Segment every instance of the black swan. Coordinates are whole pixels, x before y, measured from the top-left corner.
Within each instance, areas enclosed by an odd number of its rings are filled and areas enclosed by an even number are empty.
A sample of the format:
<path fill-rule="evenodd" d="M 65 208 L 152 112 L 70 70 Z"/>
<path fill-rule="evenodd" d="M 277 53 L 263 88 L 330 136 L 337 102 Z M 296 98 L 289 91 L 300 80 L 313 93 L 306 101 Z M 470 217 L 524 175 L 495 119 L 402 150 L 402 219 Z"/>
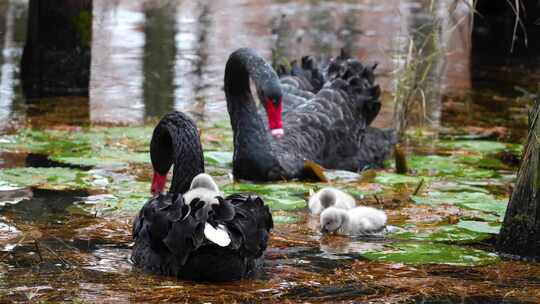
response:
<path fill-rule="evenodd" d="M 142 208 L 134 220 L 132 232 L 134 243 L 131 259 L 136 266 L 152 273 L 199 281 L 228 281 L 242 279 L 255 274 L 262 264 L 262 256 L 266 248 L 270 230 L 273 226 L 271 213 L 260 197 L 240 194 L 234 194 L 224 198 L 220 196 L 213 197 L 217 202 L 205 202 L 200 198 L 208 200 L 204 195 L 197 195 L 195 189 L 201 187 L 212 188 L 215 184 L 208 175 L 201 174 L 204 170 L 203 157 L 197 127 L 184 113 L 174 112 L 163 117 L 154 130 L 151 142 L 151 160 L 155 171 L 152 186 L 153 196 Z M 168 193 L 162 195 L 167 173 L 174 163 L 172 182 Z M 187 191 L 191 201 L 185 200 L 183 194 Z M 216 186 L 213 190 L 219 191 Z"/>
<path fill-rule="evenodd" d="M 260 181 L 277 180 L 305 177 L 304 165 L 306 161 L 312 161 L 330 169 L 340 169 L 353 171 L 382 166 L 383 161 L 389 156 L 396 141 L 395 131 L 368 127 L 378 114 L 381 105 L 379 101 L 380 89 L 374 82 L 373 67 L 365 67 L 359 61 L 342 55 L 332 61 L 320 72 L 311 58 L 306 60 L 289 79 L 282 79 L 283 83 L 269 64 L 252 49 L 242 48 L 232 53 L 226 63 L 224 82 L 227 104 L 234 136 L 233 175 L 238 179 L 256 180 Z M 250 77 L 254 82 L 258 95 L 264 106 L 266 117 L 260 117 L 250 89 Z M 287 106 L 291 94 L 296 100 L 293 105 Z"/>

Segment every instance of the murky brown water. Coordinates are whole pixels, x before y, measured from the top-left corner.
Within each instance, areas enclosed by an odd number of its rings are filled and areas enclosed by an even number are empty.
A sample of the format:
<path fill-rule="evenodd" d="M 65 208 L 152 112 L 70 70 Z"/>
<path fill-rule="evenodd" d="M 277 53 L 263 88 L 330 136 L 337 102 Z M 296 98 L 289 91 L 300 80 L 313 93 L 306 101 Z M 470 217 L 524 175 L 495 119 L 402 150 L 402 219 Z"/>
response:
<path fill-rule="evenodd" d="M 222 87 L 224 66 L 228 55 L 238 47 L 250 46 L 270 59 L 273 51 L 290 58 L 311 54 L 326 56 L 335 55 L 343 47 L 367 62 L 379 62 L 378 78 L 384 89 L 385 108 L 375 124 L 379 126 L 393 127 L 393 94 L 399 74 L 411 52 L 411 45 L 423 44 L 426 36 L 434 35 L 434 42 L 425 46 L 423 55 L 434 58 L 425 69 L 427 82 L 421 84 L 426 100 L 424 117 L 427 124 L 446 134 L 456 134 L 455 126 L 464 126 L 463 133 L 481 133 L 497 124 L 494 136 L 519 142 L 526 125 L 526 111 L 516 86 L 532 92 L 540 79 L 538 67 L 516 57 L 514 64 L 476 62 L 471 53 L 468 7 L 462 3 L 449 16 L 453 1 L 425 1 L 283 1 L 182 1 L 95 0 L 94 5 L 90 98 L 59 98 L 52 100 L 27 102 L 21 95 L 18 66 L 24 43 L 28 2 L 12 0 L 0 3 L 0 131 L 12 131 L 21 125 L 64 127 L 68 125 L 141 123 L 175 109 L 189 112 L 199 121 L 222 120 L 226 114 Z M 110 218 L 90 213 L 78 205 L 89 195 L 85 192 L 29 189 L 1 189 L 1 199 L 23 200 L 17 204 L 0 206 L 0 302 L 61 301 L 111 303 L 163 301 L 193 302 L 324 302 L 347 301 L 442 303 L 501 303 L 504 299 L 500 294 L 511 293 L 522 302 L 537 302 L 540 268 L 531 263 L 503 262 L 497 268 L 481 267 L 472 269 L 446 266 L 410 266 L 369 262 L 356 256 L 371 246 L 381 246 L 385 240 L 347 241 L 342 238 L 321 238 L 304 211 L 297 215 L 303 219 L 296 224 L 279 224 L 273 234 L 262 278 L 229 284 L 197 284 L 143 274 L 132 268 L 130 262 L 130 216 Z M 0 167 L 25 166 L 26 155 L 0 153 Z M 399 214 L 391 214 L 397 221 Z"/>

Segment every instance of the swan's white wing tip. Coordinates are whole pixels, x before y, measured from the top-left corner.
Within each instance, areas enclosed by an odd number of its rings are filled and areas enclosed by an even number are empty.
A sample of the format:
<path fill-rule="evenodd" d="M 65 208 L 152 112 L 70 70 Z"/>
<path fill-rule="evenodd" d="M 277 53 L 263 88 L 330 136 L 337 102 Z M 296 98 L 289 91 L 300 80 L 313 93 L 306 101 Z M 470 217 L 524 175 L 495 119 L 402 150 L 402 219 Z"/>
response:
<path fill-rule="evenodd" d="M 224 225 L 220 225 L 216 228 L 214 228 L 211 224 L 207 223 L 205 224 L 204 233 L 205 237 L 210 241 L 222 247 L 224 247 L 228 246 L 231 242 L 230 236 L 229 235 L 225 229 Z"/>

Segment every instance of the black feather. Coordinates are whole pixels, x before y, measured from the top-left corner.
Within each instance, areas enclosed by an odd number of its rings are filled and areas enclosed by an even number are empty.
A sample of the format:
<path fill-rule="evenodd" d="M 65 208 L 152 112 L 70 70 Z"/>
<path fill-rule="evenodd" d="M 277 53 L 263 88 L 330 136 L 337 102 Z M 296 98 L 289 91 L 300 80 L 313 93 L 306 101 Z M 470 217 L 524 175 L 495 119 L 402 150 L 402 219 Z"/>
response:
<path fill-rule="evenodd" d="M 196 212 L 189 213 L 185 219 L 179 221 L 175 218 L 183 211 L 171 212 L 176 208 L 183 209 L 186 205 L 173 203 L 172 196 L 163 196 L 155 198 L 146 203 L 143 209 L 148 216 L 141 219 L 137 225 L 142 227 L 135 238 L 135 244 L 131 258 L 135 264 L 148 271 L 160 274 L 173 274 L 182 278 L 212 281 L 213 280 L 230 280 L 242 278 L 250 275 L 254 270 L 255 260 L 261 257 L 267 246 L 269 232 L 273 227 L 272 217 L 269 209 L 259 197 L 236 194 L 225 198 L 219 197 L 221 207 L 213 206 L 211 216 L 208 220 L 225 226 L 231 238 L 231 244 L 225 248 L 217 246 L 204 238 L 204 229 L 206 214 L 201 216 L 200 212 L 205 210 L 205 202 L 198 200 L 193 202 L 190 209 Z M 201 263 L 200 255 L 203 251 L 207 263 Z M 234 265 L 235 268 L 224 265 L 217 267 L 218 263 Z M 167 208 L 163 208 L 164 203 L 171 206 Z M 196 273 L 194 265 L 197 264 Z"/>

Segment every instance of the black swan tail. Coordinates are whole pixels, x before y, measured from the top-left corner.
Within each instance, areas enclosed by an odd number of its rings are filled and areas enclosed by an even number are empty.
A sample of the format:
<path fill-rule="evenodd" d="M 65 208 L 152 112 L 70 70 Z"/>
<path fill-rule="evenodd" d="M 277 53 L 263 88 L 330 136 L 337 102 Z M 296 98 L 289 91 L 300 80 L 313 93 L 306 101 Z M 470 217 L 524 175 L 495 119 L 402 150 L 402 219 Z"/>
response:
<path fill-rule="evenodd" d="M 351 59 L 346 53 L 342 52 L 340 56 L 333 60 L 328 67 L 328 76 L 330 86 L 339 88 L 347 92 L 351 100 L 355 105 L 357 109 L 359 130 L 359 139 L 357 149 L 356 165 L 358 170 L 362 170 L 383 167 L 384 160 L 390 157 L 394 147 L 398 140 L 397 133 L 392 129 L 381 129 L 369 127 L 378 114 L 381 108 L 380 96 L 381 92 L 380 87 L 375 82 L 375 76 L 374 71 L 378 64 L 367 66 L 355 59 Z"/>
<path fill-rule="evenodd" d="M 398 141 L 398 136 L 396 130 L 392 129 L 383 129 L 367 127 L 358 144 L 357 164 L 359 170 L 375 169 L 384 167 L 384 160 L 388 159 L 392 155 L 394 147 Z"/>
<path fill-rule="evenodd" d="M 294 94 L 298 90 L 315 94 L 323 87 L 325 80 L 320 63 L 312 56 L 305 56 L 301 58 L 300 63 L 295 60 L 291 62 L 290 69 L 283 65 L 278 66 L 277 70 L 282 84 Z M 301 96 L 307 98 L 311 98 L 313 95 Z"/>
<path fill-rule="evenodd" d="M 135 242 L 131 258 L 134 264 L 152 273 L 175 276 L 181 278 L 202 281 L 228 281 L 241 279 L 251 274 L 267 246 L 269 232 L 273 225 L 271 213 L 268 208 L 259 197 L 235 195 L 224 198 L 219 198 L 220 204 L 209 207 L 206 203 L 197 199 L 187 204 L 180 195 L 167 194 L 153 198 L 144 205 L 133 223 L 133 235 Z M 226 230 L 230 238 L 229 245 L 222 247 L 208 240 L 205 236 L 205 229 L 208 225 Z"/>
<path fill-rule="evenodd" d="M 230 233 L 232 241 L 231 246 L 238 249 L 241 254 L 245 256 L 256 258 L 260 257 L 266 249 L 270 231 L 273 227 L 273 221 L 271 213 L 268 206 L 266 206 L 261 198 L 255 195 L 239 194 L 234 194 L 224 198 L 234 206 L 235 212 L 234 219 L 226 223 Z"/>
<path fill-rule="evenodd" d="M 328 85 L 331 87 L 338 88 L 346 91 L 356 105 L 363 120 L 368 127 L 377 116 L 381 108 L 380 97 L 381 91 L 379 86 L 375 82 L 375 76 L 374 72 L 378 64 L 367 66 L 362 64 L 359 60 L 351 58 L 342 51 L 341 55 L 331 61 L 327 69 Z"/>

